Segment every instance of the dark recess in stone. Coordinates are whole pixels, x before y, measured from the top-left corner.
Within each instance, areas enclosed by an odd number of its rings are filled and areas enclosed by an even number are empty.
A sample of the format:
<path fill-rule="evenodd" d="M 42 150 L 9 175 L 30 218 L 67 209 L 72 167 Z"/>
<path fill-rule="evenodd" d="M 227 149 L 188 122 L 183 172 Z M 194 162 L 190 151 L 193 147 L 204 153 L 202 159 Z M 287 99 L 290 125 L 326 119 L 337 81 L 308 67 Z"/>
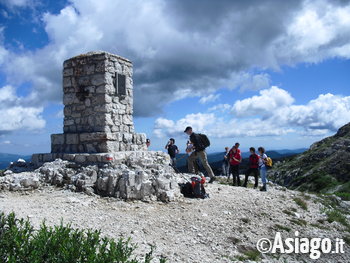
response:
<path fill-rule="evenodd" d="M 81 86 L 80 85 L 79 90 L 76 94 L 77 98 L 81 101 L 83 101 L 89 96 L 89 92 L 85 87 Z"/>

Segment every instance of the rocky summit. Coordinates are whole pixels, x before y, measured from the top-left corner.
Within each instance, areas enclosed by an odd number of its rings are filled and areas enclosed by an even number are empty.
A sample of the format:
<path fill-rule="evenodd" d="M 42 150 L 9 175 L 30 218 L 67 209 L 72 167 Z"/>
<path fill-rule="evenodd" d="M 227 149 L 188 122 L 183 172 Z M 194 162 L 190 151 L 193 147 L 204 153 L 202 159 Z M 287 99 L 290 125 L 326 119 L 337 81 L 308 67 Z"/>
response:
<path fill-rule="evenodd" d="M 309 150 L 295 157 L 275 165 L 273 169 L 269 173 L 269 178 L 279 184 L 301 190 L 306 190 L 316 192 L 325 192 L 336 193 L 340 196 L 348 199 L 350 195 L 350 123 L 339 129 L 335 135 L 322 140 L 313 144 Z"/>
<path fill-rule="evenodd" d="M 36 189 L 48 185 L 52 185 L 65 188 L 77 192 L 84 192 L 90 194 L 94 193 L 103 196 L 113 197 L 126 200 L 132 200 L 136 199 L 145 201 L 150 200 L 173 201 L 181 196 L 178 184 L 183 177 L 180 175 L 175 175 L 173 168 L 169 166 L 169 157 L 165 153 L 159 152 L 149 152 L 145 151 L 135 152 L 120 152 L 114 153 L 114 159 L 113 163 L 83 165 L 76 162 L 58 159 L 52 162 L 48 162 L 36 169 L 32 164 L 28 164 L 21 160 L 11 165 L 4 173 L 5 176 L 0 177 L 0 190 L 20 191 Z"/>
<path fill-rule="evenodd" d="M 145 134 L 135 133 L 133 119 L 133 69 L 132 62 L 125 58 L 103 51 L 97 51 L 79 55 L 63 62 L 63 96 L 64 112 L 63 133 L 51 135 L 51 153 L 41 153 L 32 155 L 32 164 L 28 165 L 22 161 L 14 164 L 5 172 L 5 176 L 0 179 L 0 189 L 11 190 L 20 190 L 35 189 L 44 184 L 48 184 L 68 188 L 72 190 L 127 200 L 150 200 L 175 201 L 180 195 L 178 180 L 182 176 L 175 176 L 175 170 L 169 166 L 170 159 L 167 154 L 160 152 L 148 151 Z"/>
<path fill-rule="evenodd" d="M 333 240 L 341 238 L 350 242 L 349 229 L 342 218 L 350 216 L 345 214 L 334 217 L 335 213 L 330 204 L 338 206 L 349 211 L 350 203 L 331 196 L 318 196 L 311 194 L 305 194 L 278 186 L 269 185 L 269 192 L 262 192 L 252 188 L 235 187 L 215 183 L 205 186 L 211 197 L 206 199 L 195 199 L 185 198 L 169 203 L 159 202 L 125 201 L 93 194 L 89 195 L 56 187 L 48 186 L 44 187 L 40 185 L 37 189 L 26 191 L 0 191 L 0 211 L 7 213 L 14 211 L 19 218 L 29 218 L 36 230 L 44 220 L 48 226 L 58 225 L 62 220 L 64 224 L 72 224 L 73 228 L 88 229 L 100 229 L 104 236 L 111 237 L 116 239 L 120 237 L 131 238 L 132 242 L 137 244 L 136 255 L 143 255 L 149 251 L 150 245 L 155 245 L 154 256 L 159 258 L 161 255 L 167 258 L 167 263 L 221 263 L 244 262 L 251 263 L 256 262 L 271 263 L 294 262 L 298 263 L 307 262 L 329 263 L 338 262 L 350 262 L 349 243 L 344 245 L 345 253 L 329 254 L 323 254 L 318 260 L 310 259 L 309 254 L 298 253 L 286 254 L 277 253 L 273 254 L 269 253 L 264 254 L 257 252 L 256 245 L 259 239 L 266 238 L 273 240 L 277 232 L 281 233 L 283 238 L 294 238 L 295 231 L 299 231 L 300 237 L 315 238 L 329 238 Z M 46 173 L 50 174 L 50 168 L 45 166 Z M 152 263 L 160 262 L 154 259 Z"/>
<path fill-rule="evenodd" d="M 170 165 L 169 154 L 147 150 L 146 135 L 135 133 L 132 119 L 133 107 L 132 65 L 129 60 L 104 52 L 90 52 L 65 61 L 63 70 L 64 116 L 63 133 L 51 135 L 51 152 L 33 155 L 31 164 L 20 159 L 0 174 L 0 212 L 9 213 L 13 211 L 20 218 L 28 217 L 36 228 L 44 221 L 51 227 L 62 222 L 78 228 L 99 229 L 104 236 L 116 239 L 120 237 L 130 238 L 137 244 L 137 255 L 144 255 L 151 245 L 155 245 L 154 249 L 156 256 L 163 256 L 170 262 L 192 263 L 215 262 L 314 262 L 308 253 L 285 254 L 281 253 L 260 253 L 256 245 L 260 239 L 273 240 L 277 233 L 282 233 L 283 238 L 294 238 L 297 233 L 309 239 L 322 237 L 334 240 L 344 239 L 344 246 L 346 253 L 324 254 L 316 262 L 349 262 L 350 225 L 349 214 L 350 202 L 335 196 L 307 194 L 269 183 L 268 192 L 262 192 L 251 187 L 234 187 L 227 184 L 226 178 L 205 185 L 210 198 L 202 199 L 183 198 L 178 184 L 188 181 L 192 174 L 176 173 Z M 340 129 L 336 135 L 315 144 L 305 153 L 287 162 L 276 164 L 269 177 L 281 184 L 301 189 L 332 191 L 345 196 L 349 193 L 350 124 Z"/>

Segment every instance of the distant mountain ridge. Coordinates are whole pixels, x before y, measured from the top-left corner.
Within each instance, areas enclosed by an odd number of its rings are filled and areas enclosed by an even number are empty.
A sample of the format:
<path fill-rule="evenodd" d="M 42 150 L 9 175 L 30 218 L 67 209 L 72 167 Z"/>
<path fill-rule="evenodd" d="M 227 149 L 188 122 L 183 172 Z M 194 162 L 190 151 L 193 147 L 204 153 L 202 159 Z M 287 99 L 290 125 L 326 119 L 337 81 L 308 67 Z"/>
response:
<path fill-rule="evenodd" d="M 315 192 L 334 193 L 345 199 L 350 200 L 350 123 L 339 129 L 336 134 L 313 144 L 310 149 L 299 155 L 275 166 L 269 173 L 269 178 L 279 184 L 295 189 Z"/>
<path fill-rule="evenodd" d="M 27 162 L 31 160 L 31 155 L 21 155 L 4 153 L 0 153 L 0 169 L 6 169 L 10 163 L 18 160 L 19 159 L 23 159 L 27 161 Z M 274 161 L 294 155 L 302 152 L 308 149 L 300 149 L 292 150 L 285 149 L 281 150 L 277 150 L 269 151 L 267 153 Z M 208 154 L 209 163 L 217 169 L 221 168 L 223 157 L 223 152 L 212 153 Z M 178 167 L 183 168 L 180 170 L 187 171 L 187 154 L 180 154 L 177 156 L 178 162 Z M 243 152 L 242 155 L 243 158 L 248 158 L 250 154 L 249 152 Z"/>

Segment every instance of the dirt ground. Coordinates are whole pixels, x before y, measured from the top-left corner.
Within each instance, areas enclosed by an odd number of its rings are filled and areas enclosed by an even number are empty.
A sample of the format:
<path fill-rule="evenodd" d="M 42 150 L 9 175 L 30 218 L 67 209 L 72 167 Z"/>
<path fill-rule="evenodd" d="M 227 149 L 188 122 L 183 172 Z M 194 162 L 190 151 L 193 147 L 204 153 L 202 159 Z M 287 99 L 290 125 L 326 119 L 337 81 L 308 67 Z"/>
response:
<path fill-rule="evenodd" d="M 115 238 L 122 237 L 132 237 L 132 242 L 138 244 L 137 254 L 142 255 L 150 250 L 150 244 L 155 245 L 155 256 L 163 255 L 171 262 L 189 262 L 193 263 L 212 262 L 233 262 L 254 260 L 251 254 L 256 252 L 256 243 L 261 238 L 269 238 L 273 239 L 277 231 L 281 232 L 283 237 L 294 237 L 294 231 L 298 230 L 303 237 L 326 237 L 331 239 L 342 238 L 345 234 L 343 226 L 336 222 L 330 223 L 326 221 L 322 223 L 326 216 L 323 212 L 323 205 L 319 202 L 318 197 L 311 195 L 306 196 L 296 191 L 292 191 L 276 186 L 269 188 L 268 192 L 261 192 L 256 189 L 230 186 L 216 183 L 207 185 L 207 191 L 211 197 L 207 199 L 184 199 L 177 202 L 169 203 L 154 202 L 150 203 L 137 201 L 131 202 L 120 201 L 113 198 L 105 198 L 95 195 L 91 196 L 51 187 L 29 192 L 0 192 L 0 211 L 7 213 L 14 211 L 18 217 L 28 217 L 37 228 L 44 219 L 48 225 L 59 224 L 62 219 L 64 223 L 71 223 L 73 227 L 84 228 L 101 229 L 103 235 Z M 316 262 L 309 258 L 309 254 L 299 255 L 293 254 L 287 255 L 261 254 L 256 261 L 271 262 Z M 350 247 L 346 245 L 344 254 L 322 255 L 318 262 L 350 262 Z M 292 198 L 299 197 L 307 203 L 307 210 L 302 209 Z M 306 221 L 306 225 L 297 223 Z"/>

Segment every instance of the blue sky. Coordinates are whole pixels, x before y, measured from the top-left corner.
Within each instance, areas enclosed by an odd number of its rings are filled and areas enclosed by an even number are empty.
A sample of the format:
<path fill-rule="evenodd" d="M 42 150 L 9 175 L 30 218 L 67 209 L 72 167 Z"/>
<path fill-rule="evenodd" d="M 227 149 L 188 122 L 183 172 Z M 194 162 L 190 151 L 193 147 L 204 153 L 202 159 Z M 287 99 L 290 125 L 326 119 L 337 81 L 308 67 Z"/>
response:
<path fill-rule="evenodd" d="M 162 150 L 169 137 L 174 137 L 181 151 L 187 138 L 183 133 L 184 126 L 191 125 L 197 131 L 206 133 L 212 141 L 211 152 L 219 151 L 237 141 L 241 142 L 242 149 L 246 150 L 251 146 L 264 146 L 268 149 L 292 149 L 309 147 L 313 142 L 335 133 L 338 128 L 350 121 L 350 1 L 278 1 L 274 0 L 258 1 L 202 1 L 200 6 L 197 1 L 171 1 L 161 0 L 139 1 L 90 0 L 52 1 L 26 0 L 0 0 L 0 152 L 27 154 L 50 151 L 50 134 L 62 132 L 63 115 L 61 75 L 63 61 L 75 55 L 94 50 L 104 50 L 129 58 L 134 63 L 134 119 L 137 132 L 145 132 L 152 142 L 151 150 Z"/>

